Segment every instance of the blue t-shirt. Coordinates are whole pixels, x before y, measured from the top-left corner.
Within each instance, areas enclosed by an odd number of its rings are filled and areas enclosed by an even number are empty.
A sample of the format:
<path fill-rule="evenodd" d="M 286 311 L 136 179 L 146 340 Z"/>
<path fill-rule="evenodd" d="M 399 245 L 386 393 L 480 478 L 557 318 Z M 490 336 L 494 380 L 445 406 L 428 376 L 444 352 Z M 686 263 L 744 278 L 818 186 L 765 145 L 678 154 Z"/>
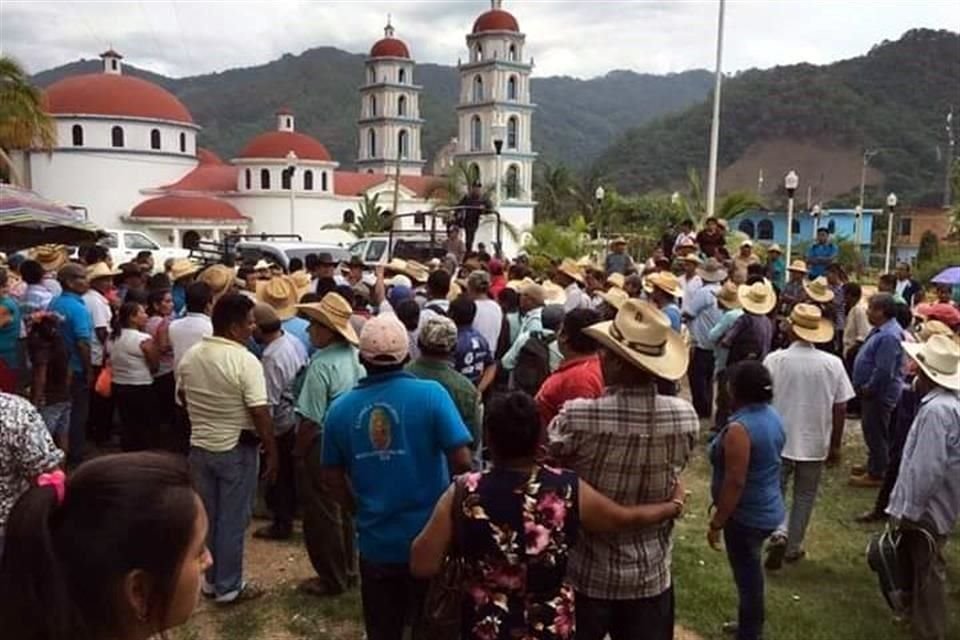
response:
<path fill-rule="evenodd" d="M 458 328 L 457 342 L 454 357 L 454 369 L 476 384 L 479 380 L 485 368 L 493 364 L 494 358 L 489 345 L 485 338 L 471 327 Z"/>
<path fill-rule="evenodd" d="M 21 314 L 19 305 L 10 296 L 0 298 L 0 306 L 6 308 L 9 316 L 9 322 L 0 328 L 0 359 L 9 369 L 19 369 L 18 342 L 21 325 Z"/>
<path fill-rule="evenodd" d="M 177 317 L 181 317 L 185 313 L 186 303 L 186 294 L 185 287 L 179 284 L 174 284 L 171 289 L 171 295 L 174 305 L 174 312 Z"/>
<path fill-rule="evenodd" d="M 838 247 L 832 243 L 822 244 L 815 243 L 807 250 L 808 272 L 808 277 L 812 280 L 824 274 L 828 266 L 836 257 L 838 253 Z"/>
<path fill-rule="evenodd" d="M 471 443 L 471 437 L 448 392 L 438 382 L 420 379 L 400 371 L 369 376 L 360 380 L 357 387 L 334 400 L 326 413 L 322 444 L 322 465 L 344 468 L 350 478 L 357 500 L 357 523 L 360 555 L 367 560 L 378 563 L 408 563 L 411 543 L 428 521 L 436 503 L 451 482 L 445 453 Z"/>
<path fill-rule="evenodd" d="M 681 311 L 677 305 L 673 303 L 665 305 L 662 310 L 668 317 L 670 321 L 671 327 L 674 331 L 681 332 L 682 316 Z"/>
<path fill-rule="evenodd" d="M 309 335 L 309 321 L 298 316 L 294 316 L 287 319 L 282 322 L 282 328 L 285 332 L 298 339 L 303 345 L 310 356 L 316 349 L 312 344 Z"/>
<path fill-rule="evenodd" d="M 49 310 L 60 314 L 65 319 L 61 324 L 61 331 L 68 351 L 71 370 L 75 373 L 80 373 L 84 370 L 77 345 L 80 340 L 90 343 L 93 334 L 92 319 L 91 315 L 84 303 L 82 297 L 70 291 L 64 291 L 61 295 L 54 299 L 49 306 Z"/>

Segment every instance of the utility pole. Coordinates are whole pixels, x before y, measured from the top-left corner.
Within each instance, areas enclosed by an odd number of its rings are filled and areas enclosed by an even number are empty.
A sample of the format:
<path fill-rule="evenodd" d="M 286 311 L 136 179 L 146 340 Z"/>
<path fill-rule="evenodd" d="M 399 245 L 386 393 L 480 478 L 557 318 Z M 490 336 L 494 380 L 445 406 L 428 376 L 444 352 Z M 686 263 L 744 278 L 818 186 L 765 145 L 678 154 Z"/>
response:
<path fill-rule="evenodd" d="M 720 113 L 721 88 L 722 82 L 722 58 L 725 0 L 720 0 L 719 8 L 715 84 L 711 130 L 707 202 L 707 217 L 714 217 L 716 195 Z"/>
<path fill-rule="evenodd" d="M 953 112 L 952 104 L 946 118 L 946 129 L 948 141 L 946 157 L 946 164 L 944 184 L 944 193 L 943 208 L 950 208 L 952 201 L 952 180 L 953 164 L 955 140 L 952 126 Z"/>

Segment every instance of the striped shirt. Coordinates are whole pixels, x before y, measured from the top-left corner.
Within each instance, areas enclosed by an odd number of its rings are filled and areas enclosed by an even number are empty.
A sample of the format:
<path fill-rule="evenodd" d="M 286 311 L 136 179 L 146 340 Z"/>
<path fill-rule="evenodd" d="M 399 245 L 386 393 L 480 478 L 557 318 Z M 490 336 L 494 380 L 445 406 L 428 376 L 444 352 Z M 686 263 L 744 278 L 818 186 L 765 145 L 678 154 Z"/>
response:
<path fill-rule="evenodd" d="M 696 412 L 688 401 L 675 397 L 657 395 L 652 384 L 631 388 L 608 387 L 604 395 L 596 399 L 580 399 L 567 402 L 549 427 L 550 453 L 600 492 L 620 504 L 629 505 L 660 502 L 670 498 L 678 475 L 687 463 L 696 441 L 699 424 Z M 659 525 L 617 533 L 597 534 L 584 532 L 570 555 L 568 576 L 578 592 L 594 598 L 619 600 L 647 598 L 659 595 L 671 587 L 672 520 Z"/>

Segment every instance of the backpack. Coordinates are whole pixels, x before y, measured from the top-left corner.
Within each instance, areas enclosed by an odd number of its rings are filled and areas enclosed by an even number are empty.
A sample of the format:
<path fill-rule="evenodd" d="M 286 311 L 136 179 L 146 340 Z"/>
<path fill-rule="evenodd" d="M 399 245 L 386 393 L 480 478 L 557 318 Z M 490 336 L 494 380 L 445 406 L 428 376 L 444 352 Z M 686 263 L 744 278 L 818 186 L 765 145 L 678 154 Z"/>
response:
<path fill-rule="evenodd" d="M 530 334 L 528 338 L 521 348 L 518 357 L 513 373 L 513 387 L 520 390 L 535 396 L 543 382 L 550 374 L 550 344 L 555 340 L 555 336 L 545 337 L 541 332 L 535 332 Z"/>
<path fill-rule="evenodd" d="M 888 526 L 882 533 L 874 534 L 867 545 L 867 563 L 880 580 L 880 592 L 890 608 L 894 613 L 902 613 L 908 609 L 910 602 L 911 577 L 903 571 L 900 555 L 900 546 L 901 534 Z"/>
<path fill-rule="evenodd" d="M 448 312 L 442 308 L 439 304 L 433 303 L 434 304 L 428 303 L 422 308 L 428 309 L 432 311 L 438 315 L 444 317 L 448 317 Z"/>
<path fill-rule="evenodd" d="M 757 329 L 753 321 L 749 321 L 744 329 L 740 332 L 732 343 L 729 349 L 727 363 L 728 367 L 745 360 L 761 360 L 764 353 L 763 345 L 761 344 L 763 337 Z M 741 318 L 746 318 L 746 316 L 741 316 Z"/>

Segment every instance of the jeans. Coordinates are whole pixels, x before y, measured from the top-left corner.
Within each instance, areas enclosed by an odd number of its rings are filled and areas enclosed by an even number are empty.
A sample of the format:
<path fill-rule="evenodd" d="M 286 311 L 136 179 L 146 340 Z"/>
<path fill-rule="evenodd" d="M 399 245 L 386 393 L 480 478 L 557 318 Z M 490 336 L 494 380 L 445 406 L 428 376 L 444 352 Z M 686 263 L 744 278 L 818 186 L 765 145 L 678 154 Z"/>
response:
<path fill-rule="evenodd" d="M 787 538 L 786 554 L 795 554 L 801 551 L 804 538 L 813 510 L 824 465 L 824 461 L 798 461 L 783 459 L 781 475 L 783 493 L 786 498 L 791 477 L 793 475 L 793 496 L 790 509 L 784 521 L 777 530 L 776 534 Z"/>
<path fill-rule="evenodd" d="M 86 442 L 86 427 L 88 415 L 91 389 L 82 375 L 74 372 L 70 388 L 70 399 L 71 407 L 69 433 L 69 448 L 67 456 L 67 464 L 71 467 L 78 465 L 83 461 Z"/>
<path fill-rule="evenodd" d="M 761 560 L 762 545 L 771 532 L 742 525 L 731 518 L 724 527 L 724 544 L 738 592 L 739 599 L 737 640 L 761 640 L 764 620 L 764 576 Z"/>
<path fill-rule="evenodd" d="M 890 424 L 888 453 L 889 458 L 883 484 L 878 493 L 874 509 L 876 513 L 885 513 L 891 494 L 899 476 L 899 469 L 903 452 L 910 429 L 918 411 L 920 398 L 916 392 L 911 389 L 904 389 L 899 402 L 893 413 Z"/>
<path fill-rule="evenodd" d="M 903 536 L 901 543 L 900 568 L 908 576 L 912 576 L 912 588 L 910 592 L 910 618 L 913 631 L 913 637 L 917 640 L 945 640 L 947 629 L 947 599 L 946 576 L 947 570 L 944 552 L 948 536 L 939 535 L 932 529 L 916 523 L 905 523 L 902 528 Z"/>
<path fill-rule="evenodd" d="M 213 557 L 213 563 L 205 575 L 206 582 L 211 585 L 217 598 L 229 599 L 239 593 L 243 585 L 243 559 L 245 530 L 250 520 L 258 473 L 258 447 L 251 444 L 239 444 L 226 452 L 213 452 L 197 447 L 190 447 L 189 464 L 196 489 L 201 498 L 208 515 L 209 523 L 207 545 Z"/>
<path fill-rule="evenodd" d="M 266 488 L 265 495 L 266 504 L 273 514 L 273 521 L 276 528 L 288 531 L 292 530 L 297 504 L 293 450 L 295 439 L 295 430 L 291 429 L 285 433 L 276 437 L 276 445 L 278 453 L 278 465 L 276 482 Z"/>
<path fill-rule="evenodd" d="M 709 418 L 713 413 L 714 392 L 713 388 L 714 370 L 714 354 L 712 350 L 702 349 L 695 346 L 692 351 L 690 364 L 687 375 L 694 407 L 699 418 Z"/>
<path fill-rule="evenodd" d="M 105 398 L 91 388 L 87 425 L 87 434 L 97 446 L 103 446 L 109 439 L 113 430 L 114 402 L 112 396 Z M 95 381 L 104 367 L 101 366 L 93 366 L 92 374 Z"/>
<path fill-rule="evenodd" d="M 673 586 L 660 594 L 649 598 L 626 600 L 615 600 L 595 599 L 578 592 L 576 594 L 576 614 L 577 636 L 578 640 L 602 640 L 609 634 L 610 640 L 672 640 L 674 636 L 674 626 L 675 612 Z"/>
<path fill-rule="evenodd" d="M 68 435 L 69 431 L 71 406 L 69 401 L 45 405 L 38 410 L 41 415 L 52 438 L 57 439 Z"/>
<path fill-rule="evenodd" d="M 432 640 L 428 638 L 419 638 L 416 631 L 423 607 L 429 581 L 414 579 L 407 564 L 381 564 L 369 562 L 361 558 L 360 563 L 361 587 L 361 595 L 365 629 L 367 640 L 403 640 L 405 626 L 412 626 L 415 631 L 413 635 L 414 640 Z"/>
<path fill-rule="evenodd" d="M 868 449 L 867 471 L 872 478 L 883 478 L 889 462 L 889 430 L 893 409 L 876 398 L 861 398 L 861 422 L 864 440 Z"/>

